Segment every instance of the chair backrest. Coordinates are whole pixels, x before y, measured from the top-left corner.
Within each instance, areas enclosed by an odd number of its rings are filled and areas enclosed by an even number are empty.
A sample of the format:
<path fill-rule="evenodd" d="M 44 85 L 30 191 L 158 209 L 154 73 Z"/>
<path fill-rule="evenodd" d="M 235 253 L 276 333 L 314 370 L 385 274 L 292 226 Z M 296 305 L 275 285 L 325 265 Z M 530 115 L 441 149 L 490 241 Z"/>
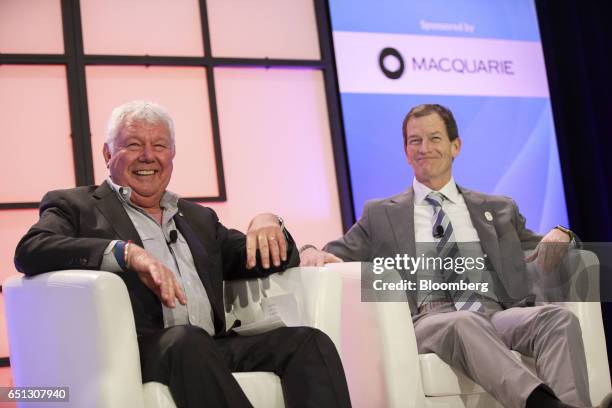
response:
<path fill-rule="evenodd" d="M 340 275 L 342 282 L 342 303 L 341 307 L 342 329 L 342 357 L 350 393 L 354 406 L 365 407 L 376 406 L 399 407 L 422 407 L 424 396 L 420 393 L 421 383 L 416 341 L 408 303 L 404 301 L 392 302 L 364 302 L 362 295 L 362 263 L 352 262 L 327 265 L 328 272 Z"/>

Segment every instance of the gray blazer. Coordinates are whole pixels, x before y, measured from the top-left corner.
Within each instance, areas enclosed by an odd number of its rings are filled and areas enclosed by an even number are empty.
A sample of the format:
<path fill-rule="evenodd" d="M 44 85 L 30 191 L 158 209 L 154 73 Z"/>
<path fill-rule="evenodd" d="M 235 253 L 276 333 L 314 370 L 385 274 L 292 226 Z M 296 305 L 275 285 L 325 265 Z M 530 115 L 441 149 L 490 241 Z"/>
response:
<path fill-rule="evenodd" d="M 534 297 L 531 292 L 526 270 L 523 251 L 535 248 L 542 237 L 525 227 L 525 219 L 519 212 L 516 203 L 509 197 L 488 195 L 462 188 L 458 186 L 459 192 L 463 195 L 473 224 L 480 239 L 482 248 L 489 260 L 489 268 L 493 269 L 494 290 L 503 307 L 524 306 L 533 305 Z M 414 192 L 411 186 L 407 191 L 388 198 L 368 201 L 365 205 L 362 216 L 344 236 L 327 244 L 323 249 L 347 261 L 371 262 L 375 257 L 393 257 L 397 254 L 406 254 L 412 257 L 416 256 L 414 221 Z M 416 299 L 408 299 L 414 316 L 416 310 Z M 491 220 L 484 216 L 486 212 L 490 212 Z"/>

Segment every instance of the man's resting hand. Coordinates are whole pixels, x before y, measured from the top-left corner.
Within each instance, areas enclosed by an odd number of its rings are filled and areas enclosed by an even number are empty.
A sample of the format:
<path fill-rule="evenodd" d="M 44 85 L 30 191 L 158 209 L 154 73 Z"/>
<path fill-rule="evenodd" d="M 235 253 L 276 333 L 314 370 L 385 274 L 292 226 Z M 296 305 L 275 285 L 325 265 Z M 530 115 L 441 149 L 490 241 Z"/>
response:
<path fill-rule="evenodd" d="M 181 287 L 176 280 L 173 272 L 159 261 L 152 255 L 142 248 L 130 242 L 127 263 L 130 269 L 137 273 L 141 281 L 158 296 L 164 305 L 171 308 L 175 307 L 175 297 L 183 306 L 187 303 L 185 295 Z"/>
<path fill-rule="evenodd" d="M 554 270 L 567 252 L 569 248 L 570 236 L 566 233 L 556 228 L 554 228 L 544 236 L 535 249 L 525 260 L 527 263 L 532 262 L 537 259 L 537 265 L 539 270 L 548 273 Z"/>
<path fill-rule="evenodd" d="M 300 251 L 300 266 L 323 266 L 328 263 L 334 263 L 343 262 L 343 260 L 330 253 L 320 250 L 319 250 L 313 246 L 309 246 L 304 248 Z"/>
<path fill-rule="evenodd" d="M 279 219 L 276 215 L 268 213 L 256 215 L 250 223 L 247 232 L 246 248 L 247 250 L 247 268 L 252 269 L 256 264 L 256 253 L 259 248 L 262 265 L 264 269 L 270 268 L 270 255 L 274 266 L 280 266 L 281 261 L 287 261 L 287 241 L 279 223 Z"/>

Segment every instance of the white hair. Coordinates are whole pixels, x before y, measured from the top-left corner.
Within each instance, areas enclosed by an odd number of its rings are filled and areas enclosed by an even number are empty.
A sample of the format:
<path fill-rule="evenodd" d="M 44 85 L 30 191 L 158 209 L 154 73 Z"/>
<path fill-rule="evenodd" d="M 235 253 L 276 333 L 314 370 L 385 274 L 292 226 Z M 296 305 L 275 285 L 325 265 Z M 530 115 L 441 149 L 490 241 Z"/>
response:
<path fill-rule="evenodd" d="M 162 124 L 168 129 L 173 146 L 175 142 L 175 134 L 173 120 L 166 110 L 161 106 L 153 102 L 141 100 L 136 100 L 125 103 L 113 109 L 107 127 L 107 137 L 106 142 L 111 152 L 113 152 L 116 138 L 122 128 L 127 122 L 134 121 L 139 121 L 149 125 Z"/>

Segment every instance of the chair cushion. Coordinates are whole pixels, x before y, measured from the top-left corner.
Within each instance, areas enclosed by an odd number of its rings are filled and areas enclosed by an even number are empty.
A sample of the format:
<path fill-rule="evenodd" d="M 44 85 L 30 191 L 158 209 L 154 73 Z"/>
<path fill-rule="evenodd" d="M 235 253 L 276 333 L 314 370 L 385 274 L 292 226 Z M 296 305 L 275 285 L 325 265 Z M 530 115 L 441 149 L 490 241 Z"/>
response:
<path fill-rule="evenodd" d="M 423 385 L 423 389 L 426 396 L 434 397 L 443 396 L 460 395 L 477 394 L 486 392 L 481 387 L 472 381 L 465 375 L 458 370 L 451 367 L 443 361 L 435 354 L 430 353 L 419 355 L 421 374 Z M 521 360 L 521 356 L 517 351 L 512 351 L 517 360 Z"/>
<path fill-rule="evenodd" d="M 148 382 L 143 385 L 144 407 L 147 408 L 176 408 L 174 401 L 167 386 L 161 383 L 155 382 Z"/>
<path fill-rule="evenodd" d="M 251 403 L 256 408 L 284 408 L 284 402 L 280 378 L 273 373 L 265 372 L 248 372 L 244 373 L 233 373 L 233 374 Z M 168 387 L 162 383 L 154 382 L 149 382 L 143 385 L 143 389 L 145 408 L 176 408 Z"/>
<path fill-rule="evenodd" d="M 284 404 L 283 393 L 280 378 L 275 374 L 268 372 L 245 372 L 243 373 L 232 373 L 235 377 L 251 403 L 256 408 L 284 408 Z"/>

